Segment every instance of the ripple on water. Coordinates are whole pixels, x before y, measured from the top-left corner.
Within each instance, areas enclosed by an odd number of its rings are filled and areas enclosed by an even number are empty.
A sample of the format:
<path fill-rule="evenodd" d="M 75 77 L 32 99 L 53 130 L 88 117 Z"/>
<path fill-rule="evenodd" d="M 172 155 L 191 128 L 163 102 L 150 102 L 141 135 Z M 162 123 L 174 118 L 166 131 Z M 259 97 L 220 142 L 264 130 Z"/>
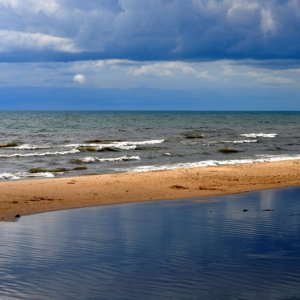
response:
<path fill-rule="evenodd" d="M 223 197 L 203 203 L 198 203 L 192 200 L 133 204 L 74 210 L 25 217 L 14 223 L 0 223 L 0 299 L 171 299 L 276 299 L 297 297 L 300 292 L 300 204 L 297 200 L 300 192 L 299 188 L 268 191 Z M 274 211 L 263 211 L 266 207 Z"/>

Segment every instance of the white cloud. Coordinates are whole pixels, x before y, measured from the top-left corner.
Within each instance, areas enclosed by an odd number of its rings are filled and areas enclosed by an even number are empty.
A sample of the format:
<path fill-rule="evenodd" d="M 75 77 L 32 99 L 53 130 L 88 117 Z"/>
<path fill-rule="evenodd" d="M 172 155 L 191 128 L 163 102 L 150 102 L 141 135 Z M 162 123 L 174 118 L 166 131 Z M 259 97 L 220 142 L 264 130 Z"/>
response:
<path fill-rule="evenodd" d="M 120 64 L 108 64 L 103 67 L 96 67 L 97 60 L 77 62 L 58 62 L 50 64 L 45 62 L 41 63 L 28 63 L 24 64 L 16 63 L 0 63 L 0 86 L 30 86 L 53 87 L 73 87 L 75 86 L 99 88 L 115 88 L 119 89 L 138 88 L 189 89 L 197 89 L 206 88 L 219 89 L 231 87 L 251 87 L 255 89 L 268 88 L 271 86 L 277 86 L 282 89 L 297 88 L 300 81 L 300 74 L 299 69 L 279 70 L 269 69 L 255 65 L 230 62 L 191 62 L 187 63 L 175 61 L 153 62 L 142 63 L 138 61 L 134 61 L 128 64 L 120 62 Z M 235 76 L 223 76 L 224 65 L 229 65 L 235 74 Z M 171 72 L 172 76 L 164 76 L 163 72 Z M 138 73 L 144 75 L 134 75 L 133 71 L 138 71 Z M 153 72 L 161 72 L 149 75 L 150 70 Z M 151 69 L 144 67 L 149 65 Z M 154 64 L 158 71 L 153 66 Z"/>
<path fill-rule="evenodd" d="M 136 68 L 131 68 L 128 73 L 133 76 L 140 76 L 149 75 L 163 77 L 167 77 L 172 76 L 179 72 L 180 73 L 186 75 L 191 75 L 198 78 L 207 79 L 214 79 L 214 77 L 210 75 L 206 70 L 197 70 L 187 63 L 176 61 L 172 62 L 161 62 L 151 63 L 140 66 Z"/>
<path fill-rule="evenodd" d="M 131 60 L 121 59 L 111 59 L 107 60 L 99 60 L 94 63 L 95 66 L 97 67 L 101 67 L 109 65 L 127 65 L 136 64 L 136 62 Z"/>
<path fill-rule="evenodd" d="M 0 30 L 0 52 L 5 52 L 17 50 L 21 49 L 28 50 L 53 50 L 71 53 L 75 53 L 79 51 L 77 50 L 71 39 L 55 36 L 39 33 L 30 33 L 17 31 L 5 30 Z"/>
<path fill-rule="evenodd" d="M 74 74 L 73 80 L 75 83 L 84 84 L 86 81 L 86 79 L 84 75 L 82 74 L 76 74 L 75 76 Z"/>
<path fill-rule="evenodd" d="M 154 63 L 156 64 L 143 65 L 137 68 L 132 68 L 134 69 L 129 70 L 129 74 L 133 76 L 139 76 L 148 75 L 157 76 L 161 77 L 172 76 L 173 74 L 170 69 L 166 68 L 166 67 L 164 64 L 160 63 Z"/>

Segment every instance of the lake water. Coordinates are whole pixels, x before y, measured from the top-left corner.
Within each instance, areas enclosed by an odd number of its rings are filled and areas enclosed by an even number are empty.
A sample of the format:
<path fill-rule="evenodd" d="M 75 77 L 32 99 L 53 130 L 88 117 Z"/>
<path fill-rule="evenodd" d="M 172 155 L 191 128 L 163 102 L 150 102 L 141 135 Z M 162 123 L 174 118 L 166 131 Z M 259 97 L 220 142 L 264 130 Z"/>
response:
<path fill-rule="evenodd" d="M 251 163 L 261 161 L 272 161 L 296 159 L 300 159 L 300 112 L 0 112 L 0 180 L 10 180 L 25 179 L 29 177 L 57 177 L 135 171 L 180 168 L 178 167 L 213 166 L 227 164 Z"/>
<path fill-rule="evenodd" d="M 0 223 L 0 299 L 265 299 L 300 299 L 300 188 L 272 190 L 207 199 L 204 203 L 194 200 L 160 201 L 80 209 L 35 215 L 21 218 L 17 223 Z"/>

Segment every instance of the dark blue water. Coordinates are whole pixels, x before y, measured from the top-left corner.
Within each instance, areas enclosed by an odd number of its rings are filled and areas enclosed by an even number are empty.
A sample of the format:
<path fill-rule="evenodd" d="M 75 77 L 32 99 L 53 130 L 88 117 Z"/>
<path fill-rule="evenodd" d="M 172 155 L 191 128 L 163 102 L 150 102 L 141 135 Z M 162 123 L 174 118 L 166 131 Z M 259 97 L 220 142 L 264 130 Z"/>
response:
<path fill-rule="evenodd" d="M 195 166 L 207 166 L 223 164 L 234 164 L 246 162 L 282 160 L 300 158 L 300 112 L 0 112 L 0 180 L 24 179 L 30 177 L 54 177 L 147 170 L 164 169 Z M 231 148 L 231 152 L 219 152 L 225 148 Z"/>
<path fill-rule="evenodd" d="M 0 223 L 0 299 L 265 299 L 300 299 L 300 188 L 279 189 L 210 199 L 202 202 L 191 200 L 151 202 L 74 210 L 23 217 L 17 223 Z"/>

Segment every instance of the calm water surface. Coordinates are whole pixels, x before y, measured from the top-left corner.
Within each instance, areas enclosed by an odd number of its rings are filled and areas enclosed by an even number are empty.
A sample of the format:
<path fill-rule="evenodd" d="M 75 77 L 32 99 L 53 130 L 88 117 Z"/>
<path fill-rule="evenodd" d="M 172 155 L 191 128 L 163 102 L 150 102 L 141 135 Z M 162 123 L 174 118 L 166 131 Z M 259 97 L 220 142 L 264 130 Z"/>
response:
<path fill-rule="evenodd" d="M 265 299 L 300 299 L 300 188 L 273 190 L 209 199 L 205 204 L 192 200 L 153 202 L 73 210 L 25 217 L 14 223 L 0 223 L 0 299 Z"/>

